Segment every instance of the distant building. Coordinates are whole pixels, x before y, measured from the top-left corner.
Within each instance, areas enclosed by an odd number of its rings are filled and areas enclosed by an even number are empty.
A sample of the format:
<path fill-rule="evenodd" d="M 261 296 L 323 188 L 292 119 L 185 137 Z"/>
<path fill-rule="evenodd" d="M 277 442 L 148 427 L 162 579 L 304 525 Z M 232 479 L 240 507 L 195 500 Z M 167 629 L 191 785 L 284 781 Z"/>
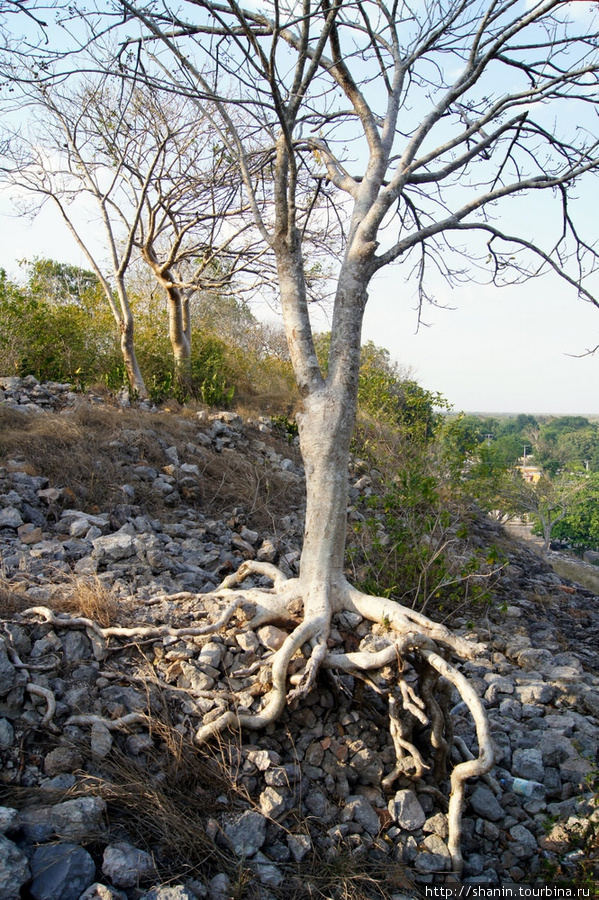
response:
<path fill-rule="evenodd" d="M 527 482 L 535 484 L 537 483 L 543 474 L 540 468 L 527 462 L 522 462 L 515 467 L 521 474 L 523 479 Z"/>

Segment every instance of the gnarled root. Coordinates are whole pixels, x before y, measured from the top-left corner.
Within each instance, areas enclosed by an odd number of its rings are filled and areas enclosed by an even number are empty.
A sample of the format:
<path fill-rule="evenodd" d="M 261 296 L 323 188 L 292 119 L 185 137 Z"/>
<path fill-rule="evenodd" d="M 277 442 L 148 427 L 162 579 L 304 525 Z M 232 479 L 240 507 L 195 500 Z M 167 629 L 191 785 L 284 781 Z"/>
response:
<path fill-rule="evenodd" d="M 89 619 L 60 616 L 45 607 L 33 607 L 22 615 L 40 617 L 58 627 L 83 627 L 93 641 L 97 659 L 105 658 L 107 642 L 112 638 L 160 639 L 167 636 L 192 637 L 212 634 L 227 626 L 240 607 L 247 618 L 245 628 L 257 628 L 266 623 L 284 624 L 292 630 L 271 658 L 259 660 L 260 667 L 271 665 L 272 686 L 257 713 L 246 713 L 232 707 L 197 729 L 194 740 L 200 745 L 230 729 L 261 729 L 278 719 L 286 705 L 294 703 L 313 688 L 320 668 L 354 674 L 372 684 L 378 694 L 388 696 L 390 731 L 398 763 L 381 784 L 387 790 L 402 776 L 420 781 L 423 790 L 438 791 L 438 787 L 421 783 L 424 777 L 443 782 L 453 742 L 450 714 L 450 692 L 455 691 L 465 703 L 475 724 L 479 755 L 459 763 L 452 769 L 448 816 L 448 847 L 454 872 L 459 876 L 462 870 L 461 827 L 466 779 L 488 773 L 493 764 L 493 750 L 485 710 L 475 691 L 461 672 L 444 657 L 451 653 L 470 660 L 478 655 L 484 648 L 420 614 L 388 599 L 365 595 L 341 579 L 327 583 L 304 584 L 301 578 L 286 578 L 275 566 L 257 561 L 247 561 L 206 598 L 225 601 L 225 607 L 215 622 L 199 627 L 144 626 L 139 628 L 101 628 Z M 339 652 L 328 647 L 332 615 L 343 612 L 354 613 L 385 628 L 387 644 L 376 651 Z M 418 732 L 426 731 L 432 750 L 429 760 L 417 746 Z M 250 575 L 271 580 L 272 587 L 243 587 L 243 583 Z M 392 668 L 396 669 L 395 679 L 386 677 L 377 683 L 377 670 Z M 94 717 L 72 717 L 70 723 L 93 724 Z M 114 728 L 138 724 L 125 718 L 110 724 Z M 47 719 L 51 722 L 50 699 L 49 704 Z"/>

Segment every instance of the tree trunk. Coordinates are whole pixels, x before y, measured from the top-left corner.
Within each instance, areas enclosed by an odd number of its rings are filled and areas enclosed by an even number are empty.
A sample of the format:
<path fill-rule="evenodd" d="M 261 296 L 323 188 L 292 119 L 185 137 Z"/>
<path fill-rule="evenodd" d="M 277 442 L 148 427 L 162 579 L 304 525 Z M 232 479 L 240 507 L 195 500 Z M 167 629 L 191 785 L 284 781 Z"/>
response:
<path fill-rule="evenodd" d="M 129 318 L 119 323 L 120 333 L 120 346 L 130 386 L 140 399 L 147 399 L 149 395 L 137 361 L 133 339 L 133 319 Z"/>
<path fill-rule="evenodd" d="M 306 398 L 302 412 L 297 417 L 306 478 L 306 514 L 303 546 L 301 560 L 300 577 L 305 590 L 304 613 L 306 619 L 324 612 L 323 602 L 333 602 L 344 579 L 344 553 L 345 549 L 348 495 L 348 472 L 349 450 L 355 415 L 355 401 L 346 391 L 326 387 Z"/>
<path fill-rule="evenodd" d="M 171 283 L 166 283 L 165 287 L 167 294 L 168 302 L 169 336 L 173 353 L 176 383 L 185 390 L 190 391 L 192 387 L 191 358 L 191 329 L 189 315 L 189 305 L 187 299 L 180 290 Z"/>

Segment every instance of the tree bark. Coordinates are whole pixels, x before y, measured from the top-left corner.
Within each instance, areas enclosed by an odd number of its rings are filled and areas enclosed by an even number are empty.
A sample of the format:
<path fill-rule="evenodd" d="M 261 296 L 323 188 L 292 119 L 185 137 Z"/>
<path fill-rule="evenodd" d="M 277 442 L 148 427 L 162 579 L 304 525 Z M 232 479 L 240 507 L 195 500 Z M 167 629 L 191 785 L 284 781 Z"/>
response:
<path fill-rule="evenodd" d="M 120 346 L 130 386 L 136 393 L 140 399 L 147 399 L 149 395 L 142 375 L 140 370 L 135 351 L 133 337 L 134 330 L 132 317 L 120 320 L 119 324 L 120 336 Z"/>

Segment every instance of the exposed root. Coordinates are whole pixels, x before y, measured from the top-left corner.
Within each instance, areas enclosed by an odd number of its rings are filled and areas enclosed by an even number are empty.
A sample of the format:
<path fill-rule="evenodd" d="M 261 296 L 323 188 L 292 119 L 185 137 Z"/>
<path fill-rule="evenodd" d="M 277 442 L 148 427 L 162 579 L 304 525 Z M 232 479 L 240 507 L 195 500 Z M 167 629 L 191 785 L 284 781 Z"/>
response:
<path fill-rule="evenodd" d="M 393 741 L 397 762 L 395 767 L 390 774 L 383 779 L 382 783 L 383 789 L 390 789 L 397 779 L 403 774 L 408 774 L 410 766 L 414 769 L 413 778 L 421 778 L 430 767 L 426 765 L 420 753 L 412 742 L 408 740 L 407 728 L 402 721 L 399 713 L 397 700 L 393 696 L 389 696 L 389 711 L 390 733 Z M 407 751 L 408 757 L 404 752 Z"/>
<path fill-rule="evenodd" d="M 52 691 L 33 683 L 28 683 L 25 688 L 31 695 L 42 697 L 46 702 L 47 706 L 47 710 L 41 721 L 42 726 L 47 727 L 56 732 L 59 730 L 53 721 L 56 710 L 56 700 Z"/>
<path fill-rule="evenodd" d="M 139 713 L 130 713 L 119 718 L 111 719 L 97 715 L 75 715 L 68 718 L 65 724 L 69 725 L 86 726 L 101 725 L 110 730 L 125 730 L 134 725 L 143 724 L 147 724 L 148 720 L 147 716 Z"/>
<path fill-rule="evenodd" d="M 466 779 L 487 774 L 493 763 L 493 750 L 484 706 L 466 678 L 444 656 L 450 653 L 469 660 L 477 656 L 485 647 L 452 633 L 449 629 L 391 600 L 367 596 L 340 579 L 328 584 L 303 585 L 301 578 L 287 578 L 274 565 L 247 560 L 206 598 L 227 603 L 217 620 L 201 627 L 142 626 L 102 628 L 88 618 L 59 615 L 45 607 L 33 607 L 21 615 L 40 618 L 58 628 L 84 628 L 92 641 L 97 659 L 104 659 L 109 639 L 127 638 L 157 640 L 166 637 L 197 637 L 212 634 L 227 626 L 238 609 L 246 616 L 245 627 L 254 629 L 266 623 L 282 623 L 292 628 L 280 648 L 268 658 L 261 658 L 233 676 L 242 677 L 270 664 L 273 684 L 258 713 L 244 713 L 233 708 L 238 700 L 234 692 L 201 692 L 205 696 L 230 702 L 232 707 L 196 728 L 195 743 L 202 744 L 230 729 L 259 730 L 276 721 L 287 704 L 293 704 L 313 688 L 320 669 L 349 673 L 367 680 L 380 695 L 388 697 L 390 731 L 398 762 L 381 784 L 388 791 L 399 777 L 408 777 L 419 783 L 419 788 L 440 795 L 438 788 L 421 782 L 431 771 L 437 784 L 443 781 L 454 740 L 450 714 L 450 692 L 455 690 L 468 709 L 475 723 L 479 751 L 453 767 L 448 813 L 448 847 L 454 872 L 459 876 L 462 870 L 461 827 Z M 327 647 L 332 613 L 349 611 L 388 628 L 388 645 L 376 651 L 334 652 Z M 145 716 L 135 713 L 111 721 L 94 715 L 72 716 L 66 724 L 88 725 L 101 724 L 113 731 L 148 721 Z M 49 693 L 30 685 L 29 691 L 45 697 L 49 707 L 43 722 L 51 725 L 55 709 Z M 432 749 L 430 760 L 416 746 L 421 728 L 426 730 Z M 250 575 L 271 580 L 272 587 L 241 587 Z M 290 664 L 302 648 L 308 661 L 289 677 Z M 387 675 L 381 680 L 376 672 L 393 668 L 397 674 L 392 684 Z M 150 680 L 170 690 L 185 692 L 183 688 L 170 688 L 151 676 Z M 167 599 L 193 596 L 185 592 Z"/>

